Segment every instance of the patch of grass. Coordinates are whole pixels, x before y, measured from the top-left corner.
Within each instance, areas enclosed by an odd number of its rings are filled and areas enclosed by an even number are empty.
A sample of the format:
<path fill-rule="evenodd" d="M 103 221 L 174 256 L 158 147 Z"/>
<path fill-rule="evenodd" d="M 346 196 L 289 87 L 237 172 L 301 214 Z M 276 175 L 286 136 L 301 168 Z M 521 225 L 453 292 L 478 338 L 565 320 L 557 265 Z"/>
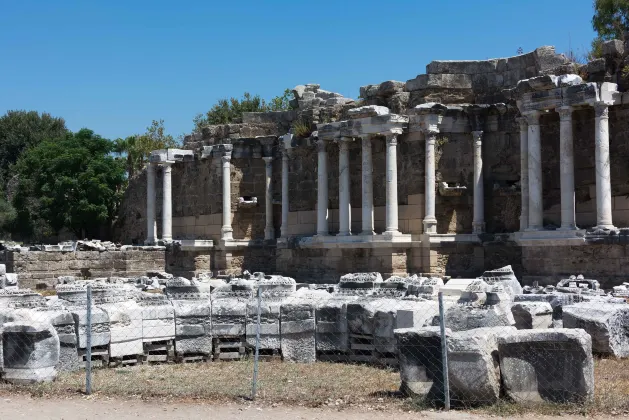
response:
<path fill-rule="evenodd" d="M 306 138 L 310 136 L 311 135 L 313 131 L 309 122 L 301 120 L 296 120 L 292 125 L 293 132 L 295 136 L 302 138 Z"/>

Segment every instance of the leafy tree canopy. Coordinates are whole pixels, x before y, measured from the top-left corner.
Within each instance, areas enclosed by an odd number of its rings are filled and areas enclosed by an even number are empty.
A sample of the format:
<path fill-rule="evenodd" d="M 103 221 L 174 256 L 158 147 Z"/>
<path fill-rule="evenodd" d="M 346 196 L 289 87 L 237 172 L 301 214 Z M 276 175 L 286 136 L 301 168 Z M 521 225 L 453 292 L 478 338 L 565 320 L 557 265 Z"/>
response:
<path fill-rule="evenodd" d="M 617 39 L 623 39 L 625 31 L 629 31 L 629 0 L 594 0 L 594 15 L 592 19 L 593 28 L 602 40 Z"/>
<path fill-rule="evenodd" d="M 291 89 L 286 89 L 282 96 L 277 96 L 271 99 L 268 103 L 258 95 L 252 95 L 246 91 L 241 99 L 233 97 L 221 99 L 204 115 L 199 113 L 193 120 L 196 132 L 200 132 L 201 128 L 207 125 L 212 125 L 241 122 L 243 112 L 261 112 L 290 110 Z"/>
<path fill-rule="evenodd" d="M 68 131 L 62 118 L 56 118 L 46 113 L 39 114 L 37 111 L 21 111 L 16 110 L 10 111 L 0 117 L 0 188 L 5 189 L 10 175 L 9 170 L 10 166 L 16 163 L 21 153 L 26 149 L 36 145 L 47 139 L 63 137 Z"/>
<path fill-rule="evenodd" d="M 91 130 L 83 129 L 75 133 L 68 133 L 61 138 L 45 140 L 24 152 L 13 168 L 18 175 L 19 180 L 13 202 L 17 215 L 14 229 L 20 236 L 35 239 L 39 239 L 58 233 L 63 227 L 71 230 L 78 237 L 97 236 L 101 226 L 111 223 L 118 207 L 126 181 L 124 163 L 110 155 L 114 148 L 114 143 L 95 134 Z"/>
<path fill-rule="evenodd" d="M 151 125 L 147 128 L 145 134 L 130 136 L 124 139 L 118 138 L 114 143 L 114 147 L 113 151 L 120 156 L 125 156 L 125 167 L 130 178 L 142 169 L 147 161 L 151 151 L 161 149 L 177 147 L 177 142 L 173 136 L 165 133 L 163 120 L 153 120 Z"/>

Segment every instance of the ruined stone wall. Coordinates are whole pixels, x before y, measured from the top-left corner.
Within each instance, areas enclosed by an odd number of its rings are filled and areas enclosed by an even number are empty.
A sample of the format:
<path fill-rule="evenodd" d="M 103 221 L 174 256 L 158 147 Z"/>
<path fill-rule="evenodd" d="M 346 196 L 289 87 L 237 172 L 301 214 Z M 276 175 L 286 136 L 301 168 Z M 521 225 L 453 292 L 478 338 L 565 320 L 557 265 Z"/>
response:
<path fill-rule="evenodd" d="M 124 251 L 87 251 L 65 252 L 30 251 L 26 252 L 4 251 L 0 254 L 0 262 L 6 265 L 8 272 L 14 272 L 18 274 L 18 280 L 21 288 L 43 289 L 54 288 L 59 276 L 75 276 L 81 278 L 85 275 L 92 278 L 101 277 L 125 277 L 146 275 L 146 271 L 165 271 L 165 250 L 126 250 Z"/>

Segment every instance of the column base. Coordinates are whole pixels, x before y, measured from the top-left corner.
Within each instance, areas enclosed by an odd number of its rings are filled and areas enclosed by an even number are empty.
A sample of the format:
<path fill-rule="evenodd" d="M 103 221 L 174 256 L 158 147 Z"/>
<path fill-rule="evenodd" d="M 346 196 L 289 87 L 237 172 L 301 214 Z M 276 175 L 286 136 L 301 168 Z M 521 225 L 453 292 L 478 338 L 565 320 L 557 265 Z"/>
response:
<path fill-rule="evenodd" d="M 473 223 L 473 233 L 476 234 L 480 234 L 485 232 L 485 223 L 483 222 L 477 222 Z"/>
<path fill-rule="evenodd" d="M 600 229 L 615 230 L 618 228 L 613 225 L 614 224 L 599 224 L 595 226 L 595 229 Z"/>
<path fill-rule="evenodd" d="M 559 231 L 571 231 L 578 230 L 578 227 L 575 225 L 570 225 L 566 226 L 562 226 L 557 229 Z"/>
<path fill-rule="evenodd" d="M 147 239 L 142 243 L 146 246 L 152 246 L 156 245 L 158 241 L 155 239 Z"/>
<path fill-rule="evenodd" d="M 226 227 L 225 226 L 221 228 L 221 240 L 233 240 L 233 229 L 230 227 L 232 226 Z"/>
<path fill-rule="evenodd" d="M 363 231 L 359 234 L 362 236 L 371 236 L 375 235 L 375 232 L 372 230 L 365 230 L 367 231 Z"/>
<path fill-rule="evenodd" d="M 340 232 L 335 236 L 352 236 L 351 232 Z"/>
<path fill-rule="evenodd" d="M 400 231 L 396 229 L 394 230 L 388 230 L 384 232 L 383 233 L 382 235 L 384 239 L 391 239 L 398 236 L 402 235 Z"/>
<path fill-rule="evenodd" d="M 529 232 L 542 231 L 544 230 L 542 226 L 530 226 L 523 231 L 525 232 Z"/>
<path fill-rule="evenodd" d="M 436 218 L 432 217 L 433 218 L 426 218 L 423 220 L 424 232 L 425 233 L 437 233 L 437 222 Z"/>
<path fill-rule="evenodd" d="M 265 229 L 265 240 L 274 240 L 275 238 L 275 233 L 273 229 Z"/>

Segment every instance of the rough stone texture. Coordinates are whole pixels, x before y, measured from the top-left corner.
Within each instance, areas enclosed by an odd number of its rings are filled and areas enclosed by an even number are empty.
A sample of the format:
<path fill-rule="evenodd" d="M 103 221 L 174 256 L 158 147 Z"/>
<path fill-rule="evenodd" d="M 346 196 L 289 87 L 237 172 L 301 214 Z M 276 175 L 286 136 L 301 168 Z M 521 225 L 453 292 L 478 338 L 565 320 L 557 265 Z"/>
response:
<path fill-rule="evenodd" d="M 546 302 L 523 302 L 519 303 L 515 303 L 510 307 L 515 321 L 515 325 L 517 329 L 542 329 L 551 328 L 553 325 L 553 310 L 550 304 Z"/>
<path fill-rule="evenodd" d="M 27 322 L 10 322 L 4 324 L 2 330 L 3 362 L 3 380 L 18 384 L 26 384 L 38 382 L 49 382 L 55 379 L 57 372 L 55 368 L 59 361 L 60 348 L 58 335 L 51 324 Z"/>
<path fill-rule="evenodd" d="M 148 270 L 165 271 L 165 250 L 160 250 L 94 251 L 58 252 L 34 251 L 21 252 L 7 251 L 3 256 L 8 270 L 19 274 L 20 286 L 24 288 L 42 289 L 53 288 L 58 282 L 58 277 L 69 276 L 75 276 L 82 278 L 86 271 L 92 278 L 113 276 L 128 277 L 144 275 Z"/>
<path fill-rule="evenodd" d="M 625 304 L 595 303 L 597 302 L 587 303 L 583 302 L 563 307 L 563 322 L 564 328 L 580 328 L 584 330 L 591 336 L 592 342 L 592 350 L 598 353 L 610 355 L 617 357 L 629 357 L 629 334 L 626 327 L 629 323 L 629 305 Z"/>
<path fill-rule="evenodd" d="M 503 302 L 495 305 L 480 306 L 465 304 L 458 304 L 454 305 L 447 310 L 445 314 L 445 322 L 446 326 L 454 331 L 461 331 L 485 327 L 503 327 L 512 326 L 516 323 L 511 312 L 509 302 Z"/>
<path fill-rule="evenodd" d="M 520 330 L 503 334 L 498 337 L 498 347 L 503 385 L 507 396 L 518 402 L 541 402 L 546 401 L 559 403 L 582 402 L 592 398 L 594 390 L 594 372 L 591 337 L 584 331 L 579 329 L 548 329 L 544 330 Z"/>
<path fill-rule="evenodd" d="M 318 303 L 324 300 L 329 299 L 330 295 L 328 292 L 320 290 L 300 289 L 291 297 L 283 301 L 281 307 L 281 347 L 283 360 L 287 361 L 303 363 L 314 363 L 316 360 L 316 326 L 315 311 Z"/>

